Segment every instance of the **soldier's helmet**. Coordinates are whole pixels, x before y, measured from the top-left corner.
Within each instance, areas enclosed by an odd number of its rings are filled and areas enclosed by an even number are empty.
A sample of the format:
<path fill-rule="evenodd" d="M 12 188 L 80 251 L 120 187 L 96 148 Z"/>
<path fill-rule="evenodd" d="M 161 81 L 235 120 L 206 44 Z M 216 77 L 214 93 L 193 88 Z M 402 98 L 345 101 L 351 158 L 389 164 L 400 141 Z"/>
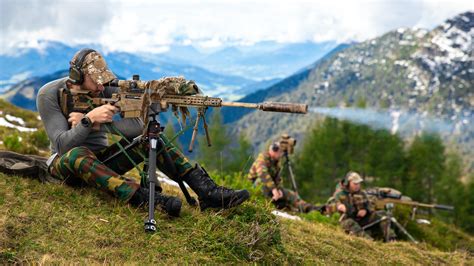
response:
<path fill-rule="evenodd" d="M 347 183 L 352 182 L 357 184 L 363 182 L 363 180 L 360 175 L 356 172 L 351 171 L 347 173 L 346 176 Z"/>

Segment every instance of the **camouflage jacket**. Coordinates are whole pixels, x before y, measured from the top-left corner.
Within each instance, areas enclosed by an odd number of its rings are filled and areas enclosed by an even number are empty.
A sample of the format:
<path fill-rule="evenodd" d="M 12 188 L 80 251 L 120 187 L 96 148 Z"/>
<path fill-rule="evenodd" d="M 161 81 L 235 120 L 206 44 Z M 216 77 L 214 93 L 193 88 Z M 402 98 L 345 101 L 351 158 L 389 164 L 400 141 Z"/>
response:
<path fill-rule="evenodd" d="M 347 189 L 344 188 L 335 194 L 334 199 L 336 205 L 340 203 L 345 205 L 346 209 L 346 214 L 348 218 L 356 218 L 358 211 L 364 209 L 371 213 L 370 203 L 367 194 L 362 190 L 354 193 L 350 193 Z"/>
<path fill-rule="evenodd" d="M 280 169 L 280 164 L 278 160 L 272 160 L 268 152 L 264 152 L 259 154 L 257 158 L 251 167 L 247 178 L 253 182 L 257 181 L 262 184 L 265 188 L 269 189 L 278 188 L 281 182 L 281 178 L 279 177 Z"/>

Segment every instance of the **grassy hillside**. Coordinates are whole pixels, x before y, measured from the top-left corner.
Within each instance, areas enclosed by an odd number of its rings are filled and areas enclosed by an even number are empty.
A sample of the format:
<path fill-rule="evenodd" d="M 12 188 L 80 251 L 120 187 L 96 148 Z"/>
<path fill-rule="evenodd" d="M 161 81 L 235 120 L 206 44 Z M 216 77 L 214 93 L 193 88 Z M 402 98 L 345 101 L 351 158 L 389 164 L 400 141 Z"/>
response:
<path fill-rule="evenodd" d="M 104 263 L 111 264 L 136 263 L 140 264 L 157 263 L 246 263 L 250 262 L 275 263 L 292 263 L 383 264 L 474 264 L 472 255 L 465 251 L 444 252 L 425 244 L 416 245 L 403 241 L 386 244 L 349 236 L 337 227 L 326 222 L 294 221 L 278 218 L 270 214 L 270 206 L 254 195 L 251 200 L 239 208 L 219 212 L 207 211 L 203 213 L 184 204 L 181 218 L 170 219 L 157 211 L 158 233 L 151 235 L 143 233 L 143 220 L 147 215 L 147 211 L 122 204 L 108 196 L 93 189 L 68 187 L 64 185 L 44 184 L 34 180 L 0 174 L 0 263 Z M 165 191 L 170 194 L 179 195 L 175 187 L 165 186 Z M 467 237 L 468 245 L 474 246 L 472 237 Z"/>

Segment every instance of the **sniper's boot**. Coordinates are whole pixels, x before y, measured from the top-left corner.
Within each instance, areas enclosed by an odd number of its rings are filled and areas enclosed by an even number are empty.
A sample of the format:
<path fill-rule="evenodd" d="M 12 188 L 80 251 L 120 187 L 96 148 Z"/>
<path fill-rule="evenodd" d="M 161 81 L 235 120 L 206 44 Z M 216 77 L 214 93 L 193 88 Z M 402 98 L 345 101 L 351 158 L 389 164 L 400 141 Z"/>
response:
<path fill-rule="evenodd" d="M 323 205 L 320 206 L 311 204 L 311 203 L 306 202 L 301 200 L 298 205 L 298 208 L 300 212 L 307 213 L 313 211 L 317 211 L 321 213 L 325 212 L 324 211 L 325 206 Z"/>
<path fill-rule="evenodd" d="M 222 186 L 217 186 L 204 169 L 197 164 L 196 166 L 185 175 L 182 180 L 187 183 L 198 196 L 201 211 L 202 211 L 208 208 L 231 208 L 239 205 L 249 198 L 251 194 L 246 190 L 235 190 L 226 188 Z"/>
<path fill-rule="evenodd" d="M 155 206 L 159 206 L 168 213 L 169 216 L 179 217 L 180 212 L 182 204 L 181 200 L 179 198 L 172 196 L 168 196 L 163 194 L 159 192 L 155 192 Z M 144 205 L 149 203 L 149 189 L 144 187 L 140 187 L 133 195 L 129 202 L 131 204 L 135 206 L 139 206 Z"/>

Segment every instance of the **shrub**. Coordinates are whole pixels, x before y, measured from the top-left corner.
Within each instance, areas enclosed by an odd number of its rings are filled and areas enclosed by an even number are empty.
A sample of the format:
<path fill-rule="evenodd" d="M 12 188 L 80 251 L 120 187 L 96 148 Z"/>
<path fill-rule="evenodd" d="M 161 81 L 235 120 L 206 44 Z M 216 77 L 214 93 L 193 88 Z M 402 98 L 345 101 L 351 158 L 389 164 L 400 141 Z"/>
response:
<path fill-rule="evenodd" d="M 29 136 L 30 143 L 36 146 L 37 148 L 44 149 L 48 148 L 50 143 L 49 140 L 49 139 L 44 129 L 40 129 L 36 131 L 31 133 Z"/>

